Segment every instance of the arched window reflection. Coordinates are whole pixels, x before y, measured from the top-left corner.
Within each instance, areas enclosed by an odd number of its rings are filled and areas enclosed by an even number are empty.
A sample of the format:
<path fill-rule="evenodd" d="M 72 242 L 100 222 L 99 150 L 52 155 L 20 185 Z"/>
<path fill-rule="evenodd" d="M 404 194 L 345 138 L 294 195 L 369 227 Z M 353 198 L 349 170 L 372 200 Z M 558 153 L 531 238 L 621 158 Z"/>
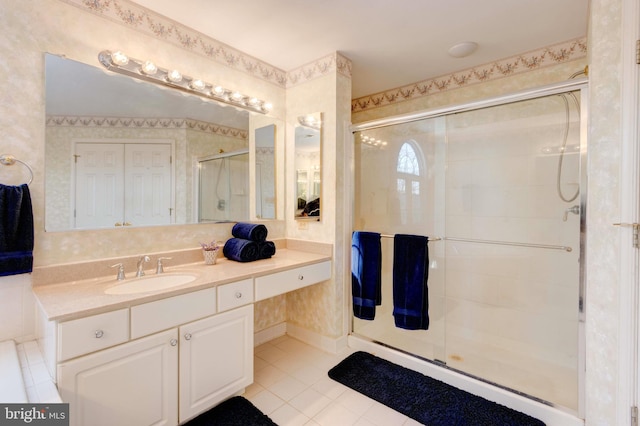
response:
<path fill-rule="evenodd" d="M 397 181 L 397 192 L 399 201 L 400 215 L 401 224 L 416 223 L 420 221 L 420 177 L 425 173 L 421 173 L 421 168 L 419 158 L 416 152 L 416 148 L 419 149 L 413 140 L 404 143 L 401 147 L 398 156 L 396 169 Z"/>

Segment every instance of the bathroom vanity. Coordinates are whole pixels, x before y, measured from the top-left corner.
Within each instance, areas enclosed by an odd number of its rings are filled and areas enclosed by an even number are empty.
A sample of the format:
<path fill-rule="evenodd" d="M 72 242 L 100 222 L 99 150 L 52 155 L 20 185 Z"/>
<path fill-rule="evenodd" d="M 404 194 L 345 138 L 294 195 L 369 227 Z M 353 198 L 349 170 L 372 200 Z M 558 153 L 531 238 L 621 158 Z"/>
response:
<path fill-rule="evenodd" d="M 330 255 L 281 248 L 273 258 L 249 263 L 239 263 L 222 259 L 213 267 L 200 262 L 167 267 L 164 276 L 192 274 L 195 278 L 191 282 L 162 290 L 109 295 L 109 290 L 118 285 L 127 285 L 127 281 L 116 281 L 115 276 L 92 278 L 34 286 L 34 293 L 39 303 L 39 343 L 63 400 L 70 403 L 71 425 L 175 425 L 187 421 L 227 398 L 240 392 L 253 381 L 254 302 L 328 280 L 332 269 Z M 130 278 L 131 285 L 141 278 Z"/>

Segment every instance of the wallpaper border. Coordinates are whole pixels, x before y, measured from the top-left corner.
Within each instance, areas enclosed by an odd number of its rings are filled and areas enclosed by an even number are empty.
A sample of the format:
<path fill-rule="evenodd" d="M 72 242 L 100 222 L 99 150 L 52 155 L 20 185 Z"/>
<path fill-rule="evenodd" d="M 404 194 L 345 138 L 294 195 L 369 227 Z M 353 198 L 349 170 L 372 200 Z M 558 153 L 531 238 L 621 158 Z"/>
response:
<path fill-rule="evenodd" d="M 587 53 L 587 38 L 578 38 L 486 64 L 449 74 L 358 98 L 352 100 L 351 107 L 352 112 L 359 112 L 389 105 L 455 89 L 471 85 L 499 79 L 504 77 L 586 57 Z"/>

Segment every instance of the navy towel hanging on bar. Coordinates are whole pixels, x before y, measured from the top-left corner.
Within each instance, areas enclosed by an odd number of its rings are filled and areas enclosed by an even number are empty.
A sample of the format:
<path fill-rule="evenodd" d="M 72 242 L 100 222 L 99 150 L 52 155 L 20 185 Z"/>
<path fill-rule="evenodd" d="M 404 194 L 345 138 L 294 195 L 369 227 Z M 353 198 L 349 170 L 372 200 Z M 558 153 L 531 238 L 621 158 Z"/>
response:
<path fill-rule="evenodd" d="M 371 232 L 355 231 L 352 236 L 352 252 L 351 261 L 352 283 L 352 292 L 354 316 L 361 319 L 369 320 L 373 320 L 375 316 L 376 306 L 381 304 L 381 251 L 380 234 Z"/>
<path fill-rule="evenodd" d="M 28 184 L 23 184 L 19 186 L 9 186 L 0 184 L 0 276 L 6 276 L 32 272 L 33 261 L 34 231 L 32 205 Z"/>
<path fill-rule="evenodd" d="M 429 263 L 428 248 L 428 238 L 423 236 L 397 234 L 394 239 L 393 288 L 394 315 L 395 325 L 400 328 L 411 330 L 429 329 L 428 301 L 428 288 L 427 284 Z"/>

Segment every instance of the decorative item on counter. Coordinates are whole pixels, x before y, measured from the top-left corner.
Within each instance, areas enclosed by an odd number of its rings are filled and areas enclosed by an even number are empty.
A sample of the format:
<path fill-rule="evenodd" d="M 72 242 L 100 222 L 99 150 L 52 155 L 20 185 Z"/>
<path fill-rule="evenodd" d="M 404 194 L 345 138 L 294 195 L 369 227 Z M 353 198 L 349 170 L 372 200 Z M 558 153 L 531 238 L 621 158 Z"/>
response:
<path fill-rule="evenodd" d="M 276 250 L 275 244 L 271 241 L 266 241 L 268 231 L 265 225 L 240 222 L 234 225 L 232 229 L 233 238 L 230 238 L 225 244 L 223 250 L 223 255 L 229 259 L 241 262 L 248 262 L 263 259 L 267 259 L 271 257 L 275 254 Z"/>
<path fill-rule="evenodd" d="M 212 265 L 216 264 L 216 260 L 219 252 L 220 246 L 217 242 L 212 241 L 210 244 L 200 243 L 202 247 L 205 264 Z"/>

